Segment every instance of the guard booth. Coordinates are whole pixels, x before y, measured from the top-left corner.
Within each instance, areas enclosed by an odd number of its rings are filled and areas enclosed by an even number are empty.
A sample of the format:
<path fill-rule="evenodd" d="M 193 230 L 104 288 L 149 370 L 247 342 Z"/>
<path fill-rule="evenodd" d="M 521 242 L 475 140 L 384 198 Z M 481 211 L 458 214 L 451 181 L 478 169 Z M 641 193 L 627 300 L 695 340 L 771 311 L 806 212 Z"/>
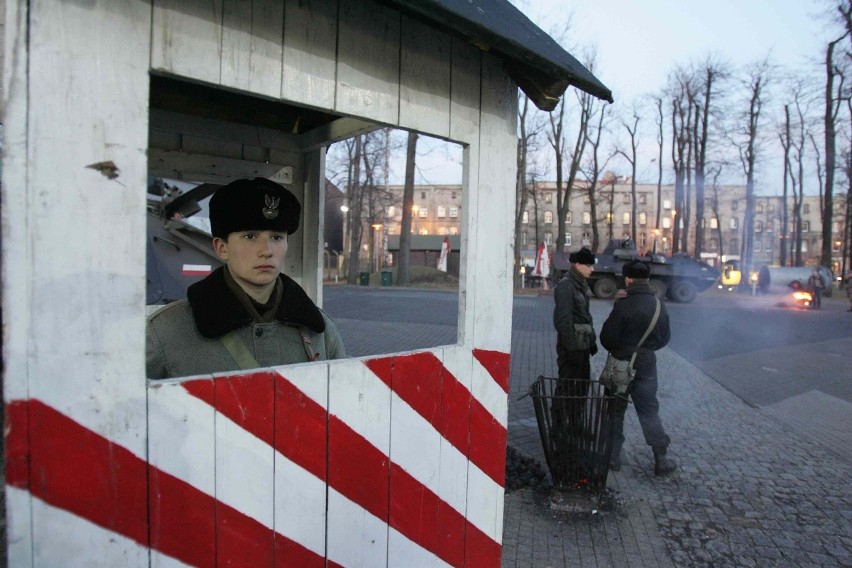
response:
<path fill-rule="evenodd" d="M 15 566 L 500 566 L 512 292 L 512 224 L 515 169 L 517 85 L 542 107 L 551 108 L 570 84 L 609 99 L 609 91 L 506 1 L 238 0 L 6 0 L 5 7 L 2 211 L 2 293 L 8 565 Z M 239 177 L 267 176 L 285 184 L 303 203 L 302 227 L 291 239 L 286 270 L 321 305 L 324 150 L 331 142 L 383 125 L 411 129 L 464 144 L 464 213 L 458 344 L 420 352 L 281 367 L 246 373 L 147 382 L 144 369 L 146 184 L 149 175 L 221 183 Z"/>

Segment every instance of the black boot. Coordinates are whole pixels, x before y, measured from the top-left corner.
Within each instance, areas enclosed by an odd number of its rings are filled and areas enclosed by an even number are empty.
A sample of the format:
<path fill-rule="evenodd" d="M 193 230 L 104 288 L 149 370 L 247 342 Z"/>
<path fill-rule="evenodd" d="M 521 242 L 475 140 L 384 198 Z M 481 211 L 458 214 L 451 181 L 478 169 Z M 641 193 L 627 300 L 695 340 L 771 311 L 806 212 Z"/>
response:
<path fill-rule="evenodd" d="M 655 464 L 654 472 L 656 476 L 662 476 L 667 475 L 677 470 L 678 465 L 674 460 L 666 457 L 666 449 L 654 450 Z"/>

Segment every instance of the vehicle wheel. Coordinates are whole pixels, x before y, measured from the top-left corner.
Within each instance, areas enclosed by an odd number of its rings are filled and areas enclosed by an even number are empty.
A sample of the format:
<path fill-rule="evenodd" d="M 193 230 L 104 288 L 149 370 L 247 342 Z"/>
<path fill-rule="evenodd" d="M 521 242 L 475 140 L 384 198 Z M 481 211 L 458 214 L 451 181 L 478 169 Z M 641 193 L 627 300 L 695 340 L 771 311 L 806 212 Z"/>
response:
<path fill-rule="evenodd" d="M 596 297 L 602 299 L 610 299 L 614 297 L 618 289 L 616 281 L 612 278 L 608 277 L 603 277 L 595 280 L 592 289 Z"/>
<path fill-rule="evenodd" d="M 693 301 L 697 295 L 697 290 L 694 284 L 685 280 L 674 282 L 668 296 L 674 301 L 681 303 L 689 303 Z"/>
<path fill-rule="evenodd" d="M 657 298 L 662 299 L 666 296 L 667 290 L 667 286 L 664 280 L 655 278 L 651 278 L 649 282 L 651 288 Z"/>

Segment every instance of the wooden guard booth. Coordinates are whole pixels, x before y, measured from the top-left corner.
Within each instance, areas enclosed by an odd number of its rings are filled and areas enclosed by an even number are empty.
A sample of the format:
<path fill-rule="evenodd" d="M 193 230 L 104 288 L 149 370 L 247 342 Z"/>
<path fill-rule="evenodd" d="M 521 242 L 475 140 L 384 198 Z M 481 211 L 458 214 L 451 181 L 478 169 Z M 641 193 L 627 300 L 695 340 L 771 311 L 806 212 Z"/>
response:
<path fill-rule="evenodd" d="M 512 235 L 515 175 L 517 86 L 544 108 L 552 107 L 570 84 L 607 99 L 608 90 L 504 0 L 473 1 L 271 0 L 5 0 L 2 214 L 2 293 L 8 562 L 13 566 L 499 566 L 500 560 L 512 296 Z M 385 125 L 414 130 L 464 144 L 464 213 L 458 344 L 414 353 L 281 367 L 248 373 L 148 382 L 144 371 L 146 191 L 148 175 L 218 182 L 260 174 L 284 182 L 303 203 L 303 224 L 291 240 L 286 270 L 320 304 L 325 146 L 334 141 Z"/>

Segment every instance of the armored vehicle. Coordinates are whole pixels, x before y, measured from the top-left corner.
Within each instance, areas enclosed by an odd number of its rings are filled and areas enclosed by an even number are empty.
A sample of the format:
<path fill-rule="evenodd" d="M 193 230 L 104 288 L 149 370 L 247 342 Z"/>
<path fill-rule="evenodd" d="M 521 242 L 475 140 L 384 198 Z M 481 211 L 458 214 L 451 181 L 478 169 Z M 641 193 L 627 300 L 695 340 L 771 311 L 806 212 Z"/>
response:
<path fill-rule="evenodd" d="M 602 253 L 598 254 L 594 270 L 589 279 L 589 284 L 596 297 L 603 299 L 609 299 L 615 296 L 617 289 L 625 286 L 621 273 L 623 265 L 630 260 L 637 259 L 647 263 L 651 270 L 650 285 L 659 298 L 667 297 L 675 302 L 686 303 L 692 302 L 698 293 L 703 291 L 715 284 L 720 275 L 719 270 L 705 263 L 696 260 L 684 254 L 678 254 L 667 256 L 653 254 L 641 256 L 636 249 L 635 243 L 631 240 L 611 239 Z M 554 254 L 554 268 L 558 271 L 564 271 L 569 268 L 568 253 Z"/>
<path fill-rule="evenodd" d="M 205 215 L 193 216 L 205 210 L 209 198 L 220 185 L 202 184 L 183 192 L 159 179 L 155 179 L 149 184 L 147 198 L 148 203 L 147 220 L 148 235 L 147 250 L 147 305 L 164 304 L 186 297 L 187 288 L 220 266 L 222 262 L 214 253 L 208 219 Z"/>

